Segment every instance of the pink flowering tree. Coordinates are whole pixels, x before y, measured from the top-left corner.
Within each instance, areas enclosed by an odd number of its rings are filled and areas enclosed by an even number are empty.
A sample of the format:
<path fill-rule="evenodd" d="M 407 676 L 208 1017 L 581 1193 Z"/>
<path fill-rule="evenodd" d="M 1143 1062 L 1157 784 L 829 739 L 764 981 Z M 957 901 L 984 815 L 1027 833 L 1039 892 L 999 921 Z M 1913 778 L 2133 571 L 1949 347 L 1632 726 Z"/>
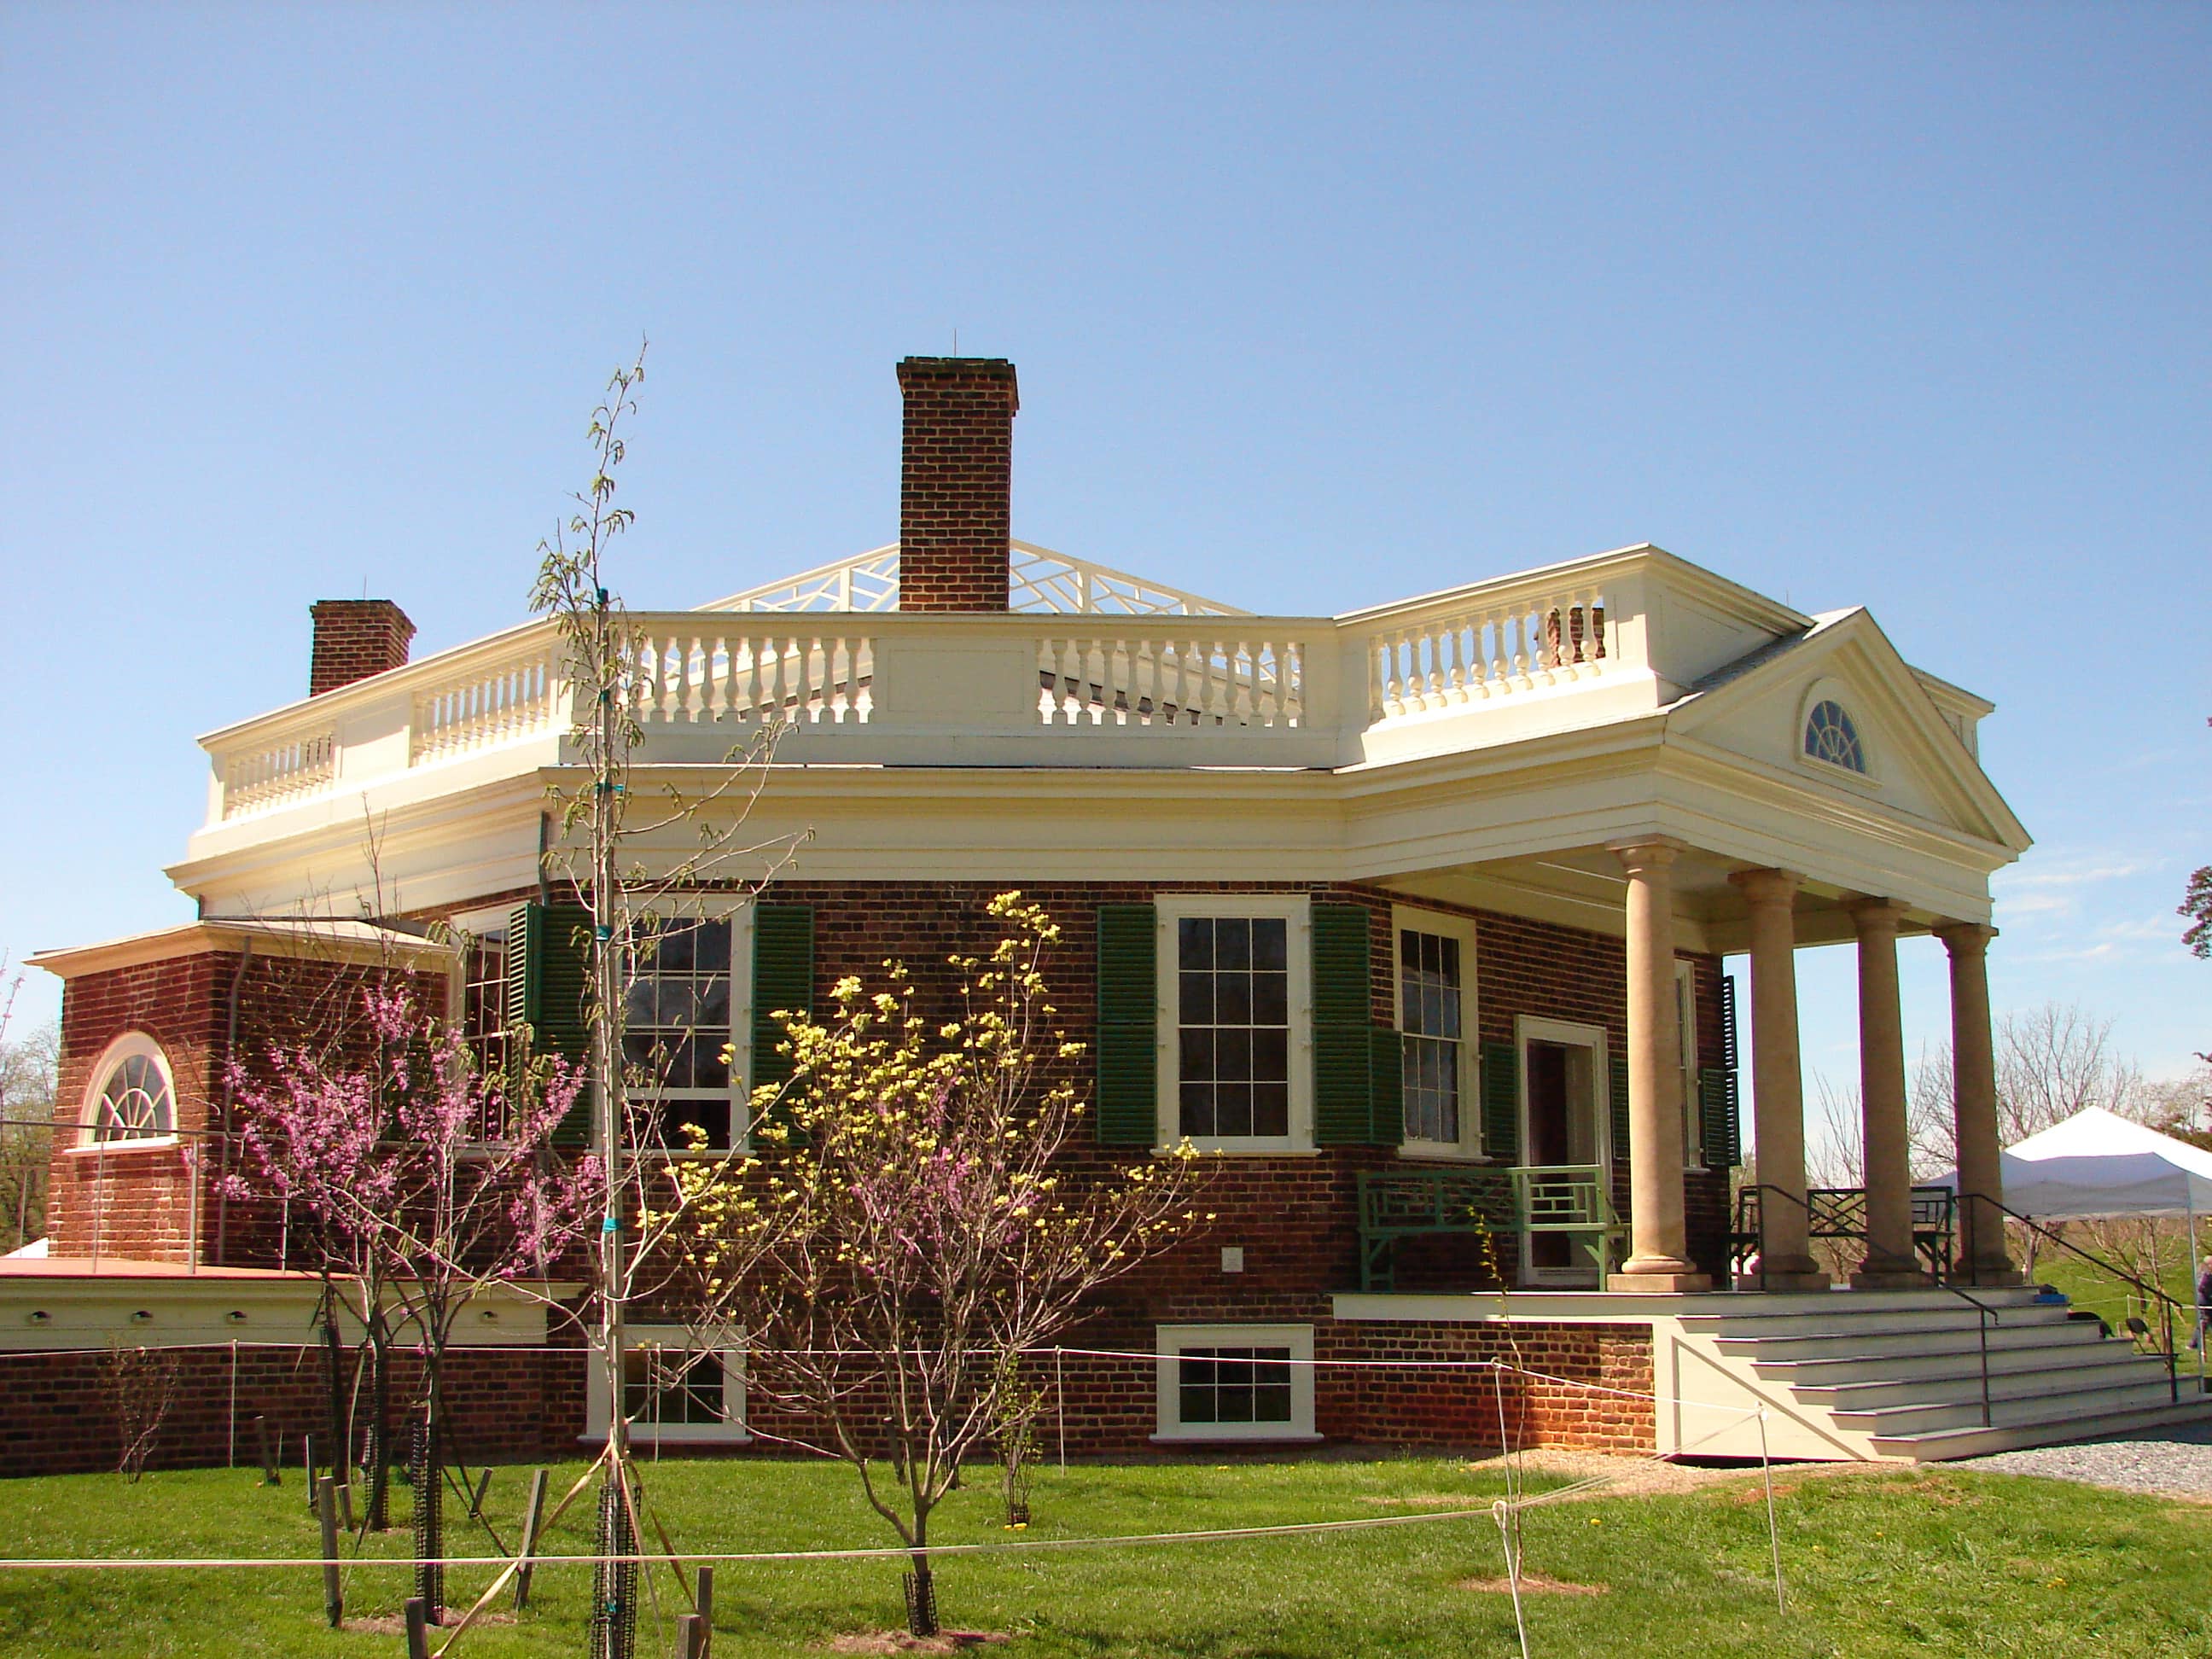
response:
<path fill-rule="evenodd" d="M 230 1196 L 280 1200 L 314 1246 L 334 1297 L 343 1285 L 372 1354 L 374 1443 L 380 1449 L 388 1395 L 388 1344 L 411 1333 L 426 1369 L 422 1428 L 434 1455 L 444 1419 L 442 1379 L 456 1322 L 469 1302 L 492 1285 L 542 1277 L 578 1238 L 597 1198 L 597 1160 L 570 1161 L 551 1150 L 551 1134 L 580 1096 L 582 1075 L 558 1058 L 522 1063 L 504 1071 L 481 1071 L 459 1033 L 421 1013 L 408 990 L 375 985 L 362 992 L 366 1039 L 355 1060 L 281 1044 L 271 1048 L 265 1076 L 234 1067 L 243 1172 L 228 1179 Z M 381 1471 L 372 1468 L 371 1516 L 375 1516 Z"/>
<path fill-rule="evenodd" d="M 755 1099 L 754 1154 L 743 1159 L 672 1163 L 668 1175 L 679 1196 L 672 1236 L 687 1262 L 697 1320 L 708 1328 L 745 1332 L 748 1390 L 775 1411 L 796 1414 L 857 1470 L 866 1500 L 912 1552 L 907 1607 L 914 1635 L 936 1633 L 928 1545 L 931 1516 L 967 1456 L 1020 1441 L 1042 1399 L 1022 1362 L 1084 1316 L 1085 1297 L 1206 1218 L 1194 1206 L 1200 1165 L 1189 1144 L 1133 1159 L 1085 1158 L 1087 1105 L 1075 1082 L 1083 1048 L 1058 1031 L 1042 968 L 1060 932 L 1042 909 L 1010 891 L 990 902 L 1003 935 L 988 957 L 953 957 L 962 1002 L 949 1019 L 925 1014 L 904 966 L 888 962 L 882 989 L 841 981 L 825 1021 L 785 1016 L 793 1078 Z"/>

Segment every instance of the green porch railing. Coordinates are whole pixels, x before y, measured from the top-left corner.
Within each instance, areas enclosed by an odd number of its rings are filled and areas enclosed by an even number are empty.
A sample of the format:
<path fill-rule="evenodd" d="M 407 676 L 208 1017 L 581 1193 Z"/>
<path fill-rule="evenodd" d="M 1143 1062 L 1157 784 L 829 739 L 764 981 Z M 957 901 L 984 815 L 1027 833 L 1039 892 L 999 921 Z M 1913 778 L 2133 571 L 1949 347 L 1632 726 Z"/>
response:
<path fill-rule="evenodd" d="M 1362 1291 L 1388 1292 L 1394 1289 L 1396 1246 L 1406 1238 L 1455 1235 L 1516 1238 L 1524 1234 L 1562 1236 L 1583 1241 L 1597 1258 L 1600 1284 L 1611 1268 L 1616 1245 L 1626 1230 L 1611 1205 L 1607 1172 L 1598 1164 L 1457 1170 L 1447 1169 L 1363 1172 L 1358 1176 Z M 1498 1261 L 1501 1273 L 1512 1273 L 1510 1264 Z"/>

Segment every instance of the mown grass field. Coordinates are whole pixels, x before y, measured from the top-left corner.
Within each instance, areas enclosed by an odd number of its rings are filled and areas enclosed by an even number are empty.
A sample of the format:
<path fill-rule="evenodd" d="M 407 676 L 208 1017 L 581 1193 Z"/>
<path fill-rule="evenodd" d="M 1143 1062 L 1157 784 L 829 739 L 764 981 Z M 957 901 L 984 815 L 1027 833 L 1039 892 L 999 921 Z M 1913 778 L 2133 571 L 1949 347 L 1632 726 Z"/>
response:
<path fill-rule="evenodd" d="M 1528 1569 L 1599 1593 L 1533 1595 L 1527 1602 L 1532 1653 L 1541 1656 L 1741 1655 L 2212 1656 L 2212 1509 L 2059 1483 L 1936 1468 L 1924 1472 L 1778 1472 L 1780 1526 L 1791 1607 L 1776 1616 L 1763 1498 L 1755 1476 L 1668 1496 L 1604 1496 L 1530 1510 L 1523 1522 Z M 1006 1659 L 1115 1656 L 1353 1656 L 1509 1654 L 1516 1651 L 1509 1599 L 1465 1585 L 1503 1569 L 1496 1527 L 1486 1518 L 1317 1537 L 945 1560 L 939 1581 L 947 1626 L 1006 1633 Z M 326 1629 L 317 1569 L 0 1573 L 0 1654 L 49 1656 L 373 1655 L 404 1650 L 393 1630 Z M 1031 1539 L 1188 1529 L 1401 1513 L 1488 1500 L 1503 1489 L 1495 1467 L 1432 1458 L 1373 1461 L 1075 1468 L 1040 1476 Z M 295 1476 L 272 1490 L 243 1470 L 151 1474 L 135 1487 L 107 1476 L 0 1483 L 0 1551 L 8 1556 L 313 1555 L 317 1537 Z M 884 1543 L 847 1469 L 817 1463 L 697 1461 L 648 1470 L 648 1493 L 682 1545 L 719 1552 Z M 718 1571 L 714 1651 L 725 1658 L 835 1652 L 836 1639 L 900 1624 L 898 1567 L 890 1562 L 723 1565 Z M 543 1567 L 523 1620 L 469 1632 L 456 1651 L 495 1656 L 582 1654 L 588 1568 Z M 955 1493 L 940 1533 L 947 1541 L 1007 1540 L 988 1489 Z M 350 1617 L 396 1614 L 406 1573 L 362 1565 L 349 1572 Z M 486 1509 L 510 1537 L 526 1485 L 522 1470 L 501 1470 Z M 589 1548 L 580 1512 L 548 1537 L 548 1552 Z M 464 1607 L 489 1573 L 455 1569 L 450 1594 Z M 404 1530 L 370 1543 L 372 1553 L 404 1553 Z M 456 1528 L 451 1551 L 475 1553 L 483 1536 Z"/>

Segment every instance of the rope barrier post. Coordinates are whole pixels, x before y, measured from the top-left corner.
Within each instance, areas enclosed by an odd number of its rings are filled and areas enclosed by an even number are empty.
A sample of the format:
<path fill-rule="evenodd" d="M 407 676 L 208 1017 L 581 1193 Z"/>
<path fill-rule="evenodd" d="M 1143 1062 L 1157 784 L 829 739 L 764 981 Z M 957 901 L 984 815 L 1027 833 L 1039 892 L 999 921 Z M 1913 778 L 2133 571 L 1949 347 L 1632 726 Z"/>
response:
<path fill-rule="evenodd" d="M 409 1659 L 430 1659 L 425 1602 L 420 1597 L 410 1597 L 404 1603 L 404 1616 Z"/>
<path fill-rule="evenodd" d="M 696 1659 L 707 1659 L 711 1650 L 714 1589 L 714 1568 L 710 1565 L 702 1565 L 696 1569 L 694 1602 L 699 1626 L 699 1638 Z"/>
<path fill-rule="evenodd" d="M 476 1483 L 470 1499 L 468 1518 L 472 1521 L 481 1520 L 483 1504 L 495 1471 L 494 1467 L 488 1465 L 484 1469 L 481 1480 Z"/>
<path fill-rule="evenodd" d="M 314 1436 L 310 1432 L 301 1435 L 302 1455 L 302 1479 L 307 1490 L 306 1504 L 311 1512 L 317 1510 L 319 1501 L 319 1490 L 318 1481 L 318 1464 L 315 1449 Z"/>
<path fill-rule="evenodd" d="M 1765 1490 L 1765 1499 L 1778 1613 L 1786 1617 L 1782 1560 L 1779 1547 L 1775 1499 L 1766 1430 L 1767 1409 L 1763 1403 L 1757 1413 L 1761 1448 L 1761 1459 Z"/>
<path fill-rule="evenodd" d="M 703 1659 L 706 1650 L 702 1636 L 703 1623 L 696 1613 L 685 1613 L 678 1616 L 677 1622 L 677 1650 L 679 1659 Z"/>
<path fill-rule="evenodd" d="M 1054 1400 L 1057 1421 L 1058 1457 L 1059 1468 L 1063 1474 L 1066 1468 L 1066 1442 L 1065 1421 L 1065 1401 L 1062 1364 L 1063 1349 L 1054 1346 Z"/>
<path fill-rule="evenodd" d="M 343 1622 L 343 1598 L 340 1567 L 337 1557 L 337 1518 L 334 1480 L 327 1475 L 314 1483 L 323 1561 L 323 1571 L 326 1618 L 331 1630 L 341 1629 Z"/>

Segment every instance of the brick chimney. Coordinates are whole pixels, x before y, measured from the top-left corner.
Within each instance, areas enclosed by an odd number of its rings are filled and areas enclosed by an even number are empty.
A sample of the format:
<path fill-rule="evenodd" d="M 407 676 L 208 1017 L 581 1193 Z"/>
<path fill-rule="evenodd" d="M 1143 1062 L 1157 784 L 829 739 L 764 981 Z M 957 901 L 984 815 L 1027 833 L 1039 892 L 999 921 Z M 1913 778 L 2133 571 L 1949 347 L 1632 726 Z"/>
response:
<path fill-rule="evenodd" d="M 1012 426 L 1018 404 L 1015 366 L 1001 359 L 908 357 L 896 366 L 904 400 L 900 535 L 900 609 L 918 611 L 1006 611 L 1010 607 L 1009 560 Z"/>
<path fill-rule="evenodd" d="M 395 603 L 384 599 L 325 599 L 312 605 L 313 640 L 309 696 L 313 696 L 407 664 L 415 626 Z"/>

